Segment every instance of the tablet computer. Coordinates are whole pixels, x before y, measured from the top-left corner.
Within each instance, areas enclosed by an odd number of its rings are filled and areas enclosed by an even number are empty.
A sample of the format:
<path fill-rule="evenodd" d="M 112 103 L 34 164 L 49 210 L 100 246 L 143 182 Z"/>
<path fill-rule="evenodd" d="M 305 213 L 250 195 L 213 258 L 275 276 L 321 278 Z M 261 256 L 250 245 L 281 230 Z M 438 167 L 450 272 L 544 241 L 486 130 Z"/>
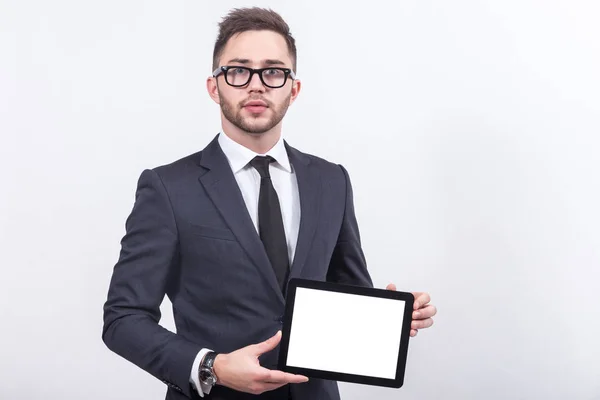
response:
<path fill-rule="evenodd" d="M 309 377 L 371 385 L 399 388 L 403 385 L 412 316 L 414 297 L 411 293 L 294 278 L 289 281 L 283 324 L 278 366 L 280 370 Z"/>

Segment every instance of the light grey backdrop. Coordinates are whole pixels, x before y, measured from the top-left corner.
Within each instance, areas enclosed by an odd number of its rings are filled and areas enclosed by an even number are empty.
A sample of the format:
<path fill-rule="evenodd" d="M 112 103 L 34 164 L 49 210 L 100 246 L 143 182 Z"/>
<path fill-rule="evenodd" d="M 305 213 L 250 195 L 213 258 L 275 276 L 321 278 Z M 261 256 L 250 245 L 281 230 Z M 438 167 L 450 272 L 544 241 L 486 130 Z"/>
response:
<path fill-rule="evenodd" d="M 598 156 L 600 125 L 600 4 L 596 1 L 519 0 L 393 1 L 279 1 L 247 3 L 228 1 L 1 1 L 0 6 L 0 152 L 1 182 L 0 399 L 162 399 L 165 385 L 108 351 L 101 341 L 102 307 L 141 169 L 166 163 L 203 148 L 219 129 L 218 109 L 205 92 L 217 22 L 232 6 L 253 5 L 271 6 L 288 19 L 299 48 L 298 73 L 304 84 L 300 97 L 287 116 L 283 131 L 290 144 L 347 166 L 353 180 L 357 212 L 370 268 L 377 287 L 394 281 L 402 291 L 429 290 L 439 311 L 435 326 L 411 340 L 405 386 L 399 390 L 341 384 L 344 399 L 553 399 L 600 400 L 600 272 L 600 161 Z M 173 328 L 169 305 L 164 304 L 164 325 Z"/>

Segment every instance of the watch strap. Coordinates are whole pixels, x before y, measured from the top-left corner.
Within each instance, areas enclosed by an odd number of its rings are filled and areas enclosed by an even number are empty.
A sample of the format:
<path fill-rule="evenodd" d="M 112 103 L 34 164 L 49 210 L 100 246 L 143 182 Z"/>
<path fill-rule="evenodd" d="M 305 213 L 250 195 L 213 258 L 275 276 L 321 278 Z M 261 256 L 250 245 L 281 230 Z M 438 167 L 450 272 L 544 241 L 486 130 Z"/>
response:
<path fill-rule="evenodd" d="M 205 356 L 202 361 L 201 366 L 202 367 L 207 368 L 213 371 L 214 364 L 216 357 L 219 354 L 210 350 Z"/>

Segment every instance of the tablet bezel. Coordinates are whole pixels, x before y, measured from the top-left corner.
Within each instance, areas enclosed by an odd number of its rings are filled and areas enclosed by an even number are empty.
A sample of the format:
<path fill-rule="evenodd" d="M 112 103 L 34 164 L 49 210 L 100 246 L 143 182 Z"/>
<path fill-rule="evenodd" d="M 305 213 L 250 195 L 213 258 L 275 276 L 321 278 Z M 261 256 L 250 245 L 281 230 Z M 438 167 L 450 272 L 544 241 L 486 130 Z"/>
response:
<path fill-rule="evenodd" d="M 400 388 L 403 384 L 405 372 L 414 303 L 414 297 L 411 293 L 343 284 L 296 278 L 292 278 L 288 285 L 285 311 L 283 319 L 282 336 L 279 355 L 278 369 L 287 372 L 317 378 L 354 383 L 387 387 Z M 404 301 L 405 305 L 398 358 L 395 379 L 358 375 L 290 366 L 286 365 L 289 346 L 290 335 L 293 318 L 293 312 L 297 288 L 304 288 L 336 292 Z M 360 362 L 360 353 L 369 351 L 368 344 L 358 344 L 352 351 L 356 351 L 357 362 Z"/>

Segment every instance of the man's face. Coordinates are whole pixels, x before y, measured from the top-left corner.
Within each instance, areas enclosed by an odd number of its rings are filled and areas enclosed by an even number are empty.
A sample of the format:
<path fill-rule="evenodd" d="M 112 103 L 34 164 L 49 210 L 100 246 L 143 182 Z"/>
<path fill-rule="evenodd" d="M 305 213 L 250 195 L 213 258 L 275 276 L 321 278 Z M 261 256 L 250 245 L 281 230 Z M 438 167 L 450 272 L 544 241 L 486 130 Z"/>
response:
<path fill-rule="evenodd" d="M 278 125 L 282 120 L 289 106 L 295 99 L 299 90 L 300 81 L 294 81 L 288 76 L 285 85 L 279 88 L 271 88 L 263 84 L 258 74 L 254 74 L 247 85 L 240 87 L 233 87 L 226 83 L 225 77 L 222 73 L 219 77 L 209 79 L 209 92 L 215 101 L 219 103 L 224 117 L 227 121 L 239 129 L 252 134 L 263 134 Z M 241 66 L 251 68 L 279 67 L 292 69 L 292 63 L 285 40 L 281 35 L 270 31 L 248 31 L 232 37 L 227 43 L 221 56 L 219 66 Z M 217 85 L 211 84 L 210 80 L 214 80 Z"/>

